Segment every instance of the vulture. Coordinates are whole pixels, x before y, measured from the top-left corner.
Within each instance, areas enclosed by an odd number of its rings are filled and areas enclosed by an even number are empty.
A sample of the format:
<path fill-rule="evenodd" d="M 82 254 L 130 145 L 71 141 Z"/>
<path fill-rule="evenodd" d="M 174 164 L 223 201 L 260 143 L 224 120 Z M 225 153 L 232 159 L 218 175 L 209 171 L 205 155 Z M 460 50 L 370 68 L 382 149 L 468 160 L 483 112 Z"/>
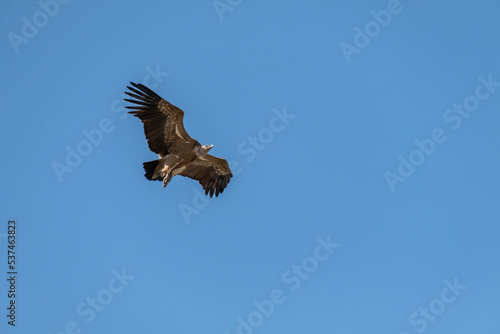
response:
<path fill-rule="evenodd" d="M 144 126 L 144 131 L 150 150 L 158 155 L 159 159 L 143 163 L 146 179 L 153 180 L 163 181 L 163 188 L 169 183 L 173 176 L 180 175 L 199 181 L 205 191 L 205 195 L 216 196 L 223 192 L 233 175 L 226 160 L 207 154 L 215 145 L 202 145 L 196 140 L 190 137 L 184 128 L 183 123 L 184 112 L 161 97 L 144 85 L 131 82 L 126 94 L 135 99 L 123 99 L 127 102 L 135 104 L 125 108 L 132 109 L 129 113 L 140 119 Z"/>

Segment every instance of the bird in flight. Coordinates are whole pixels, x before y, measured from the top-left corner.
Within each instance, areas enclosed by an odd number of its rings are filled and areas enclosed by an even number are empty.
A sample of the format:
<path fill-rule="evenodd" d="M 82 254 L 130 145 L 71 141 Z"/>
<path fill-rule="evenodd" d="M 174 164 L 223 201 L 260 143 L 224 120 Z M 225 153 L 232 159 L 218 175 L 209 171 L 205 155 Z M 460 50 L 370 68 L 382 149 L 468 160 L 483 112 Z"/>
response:
<path fill-rule="evenodd" d="M 162 181 L 164 187 L 169 183 L 173 176 L 180 175 L 199 181 L 205 191 L 205 194 L 211 197 L 215 194 L 216 197 L 223 192 L 233 175 L 226 160 L 207 154 L 215 145 L 202 145 L 196 140 L 189 136 L 183 126 L 183 120 L 184 112 L 179 108 L 171 104 L 144 85 L 131 82 L 132 87 L 128 86 L 129 92 L 124 93 L 135 99 L 123 99 L 135 105 L 125 107 L 133 110 L 129 113 L 140 119 L 144 126 L 144 131 L 150 150 L 159 155 L 159 159 L 143 163 L 146 179 Z"/>

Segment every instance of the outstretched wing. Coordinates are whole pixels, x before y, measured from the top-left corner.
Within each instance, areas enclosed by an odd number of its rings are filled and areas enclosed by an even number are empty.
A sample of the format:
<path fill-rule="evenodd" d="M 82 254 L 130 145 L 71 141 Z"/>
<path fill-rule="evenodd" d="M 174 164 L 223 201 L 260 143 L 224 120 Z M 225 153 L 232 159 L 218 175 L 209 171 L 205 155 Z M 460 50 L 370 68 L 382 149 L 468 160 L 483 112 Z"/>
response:
<path fill-rule="evenodd" d="M 205 156 L 197 158 L 196 160 L 192 162 L 183 170 L 178 174 L 199 181 L 205 191 L 206 195 L 210 193 L 211 198 L 215 192 L 216 197 L 223 192 L 233 175 L 226 160 L 206 154 Z"/>
<path fill-rule="evenodd" d="M 128 109 L 134 109 L 129 113 L 141 119 L 150 150 L 162 156 L 168 155 L 171 146 L 180 140 L 186 143 L 194 140 L 186 132 L 183 125 L 183 119 L 184 113 L 183 111 L 162 98 L 150 89 L 143 85 L 130 82 L 133 87 L 127 86 L 130 92 L 124 92 L 136 100 L 124 99 L 125 101 L 136 104 L 133 106 L 127 106 Z"/>

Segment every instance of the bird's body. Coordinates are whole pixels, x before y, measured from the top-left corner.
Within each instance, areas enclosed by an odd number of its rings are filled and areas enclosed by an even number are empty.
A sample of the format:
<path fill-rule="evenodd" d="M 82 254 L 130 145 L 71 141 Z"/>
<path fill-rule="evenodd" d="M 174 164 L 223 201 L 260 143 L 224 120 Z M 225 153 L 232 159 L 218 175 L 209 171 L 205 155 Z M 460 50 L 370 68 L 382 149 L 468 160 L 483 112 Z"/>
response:
<path fill-rule="evenodd" d="M 168 154 L 164 156 L 158 155 L 160 159 L 144 163 L 145 169 L 148 175 L 152 171 L 151 177 L 145 176 L 151 180 L 163 180 L 163 186 L 164 188 L 174 175 L 182 175 L 181 173 L 187 168 L 189 164 L 193 162 L 197 159 L 205 159 L 204 156 L 208 150 L 203 154 L 199 152 L 203 151 L 203 147 L 197 141 L 181 144 L 180 147 L 172 147 Z M 211 148 L 213 145 L 207 147 Z M 147 164 L 148 168 L 146 168 Z"/>
<path fill-rule="evenodd" d="M 163 99 L 144 85 L 131 83 L 134 88 L 127 86 L 131 92 L 125 93 L 137 100 L 125 99 L 125 101 L 136 104 L 136 106 L 127 106 L 127 108 L 136 110 L 129 112 L 142 120 L 144 127 L 144 131 L 148 142 L 149 148 L 159 156 L 158 160 L 143 163 L 146 179 L 163 181 L 163 188 L 168 184 L 173 176 L 182 175 L 199 181 L 206 193 L 212 197 L 214 193 L 217 197 L 225 188 L 233 175 L 226 160 L 212 156 L 207 153 L 214 145 L 202 145 L 196 140 L 190 137 L 185 130 L 183 124 L 183 111 Z"/>

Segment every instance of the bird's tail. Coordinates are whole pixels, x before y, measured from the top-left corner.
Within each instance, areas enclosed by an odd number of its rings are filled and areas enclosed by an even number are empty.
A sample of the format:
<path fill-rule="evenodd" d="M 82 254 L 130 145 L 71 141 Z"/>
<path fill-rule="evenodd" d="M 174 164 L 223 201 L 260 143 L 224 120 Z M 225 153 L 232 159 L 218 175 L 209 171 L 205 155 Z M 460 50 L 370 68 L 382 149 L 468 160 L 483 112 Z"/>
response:
<path fill-rule="evenodd" d="M 156 168 L 160 160 L 153 160 L 155 161 L 144 162 L 143 165 L 145 172 L 145 177 L 149 180 L 158 180 L 158 177 L 157 179 L 153 179 L 153 176 Z"/>

